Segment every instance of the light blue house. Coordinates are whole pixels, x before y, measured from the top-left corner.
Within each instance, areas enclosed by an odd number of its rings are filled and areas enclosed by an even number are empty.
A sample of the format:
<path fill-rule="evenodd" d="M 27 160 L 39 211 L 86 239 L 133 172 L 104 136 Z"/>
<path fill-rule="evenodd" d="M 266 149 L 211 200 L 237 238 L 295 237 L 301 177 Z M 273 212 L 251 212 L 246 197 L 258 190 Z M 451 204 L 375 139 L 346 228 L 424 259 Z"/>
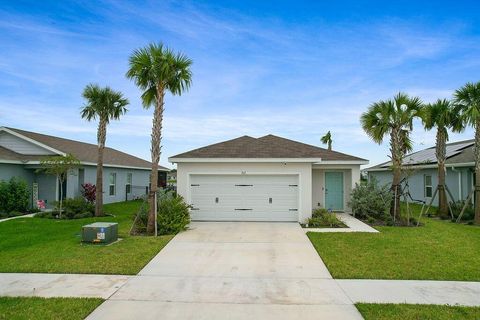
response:
<path fill-rule="evenodd" d="M 0 127 L 0 180 L 8 180 L 13 177 L 17 177 L 26 181 L 31 190 L 32 204 L 36 204 L 36 200 L 45 200 L 48 207 L 52 206 L 55 201 L 59 200 L 61 186 L 65 198 L 72 198 L 80 195 L 81 185 L 85 183 L 96 184 L 96 176 L 97 145 L 67 139 L 6 127 Z M 128 200 L 145 195 L 149 187 L 149 180 L 152 163 L 123 152 L 107 147 L 104 153 L 104 166 L 103 175 L 104 195 L 103 199 L 104 203 L 110 203 Z M 69 153 L 73 155 L 82 162 L 80 167 L 70 172 L 62 187 L 58 182 L 57 177 L 39 172 L 41 158 L 53 155 L 64 155 Z M 158 184 L 161 188 L 166 185 L 166 173 L 170 170 L 160 166 Z"/>
<path fill-rule="evenodd" d="M 475 169 L 474 156 L 474 140 L 459 141 L 447 144 L 446 177 L 446 184 L 454 201 L 465 200 L 474 188 Z M 408 181 L 411 197 L 429 203 L 438 185 L 438 167 L 435 154 L 435 146 L 407 155 L 404 159 L 403 187 L 408 179 Z M 392 177 L 391 162 L 386 162 L 364 170 L 367 174 L 369 179 L 375 178 L 379 185 L 392 184 Z M 438 196 L 433 200 L 433 205 L 438 205 Z"/>

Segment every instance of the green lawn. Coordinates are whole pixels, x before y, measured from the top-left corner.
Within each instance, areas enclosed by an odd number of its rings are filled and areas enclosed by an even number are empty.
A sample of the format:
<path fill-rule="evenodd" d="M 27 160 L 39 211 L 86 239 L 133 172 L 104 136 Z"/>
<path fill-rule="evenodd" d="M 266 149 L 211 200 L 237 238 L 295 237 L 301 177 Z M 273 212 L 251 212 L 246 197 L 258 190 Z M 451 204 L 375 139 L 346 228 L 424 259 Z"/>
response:
<path fill-rule="evenodd" d="M 366 320 L 431 320 L 441 320 L 462 319 L 469 320 L 480 319 L 480 307 L 467 307 L 453 306 L 431 305 L 394 304 L 356 304 L 356 306 L 365 319 Z"/>
<path fill-rule="evenodd" d="M 0 272 L 28 272 L 51 273 L 89 273 L 112 274 L 137 274 L 168 242 L 173 236 L 149 237 L 132 237 L 128 233 L 132 223 L 132 215 L 137 212 L 142 202 L 132 201 L 105 205 L 105 212 L 116 215 L 113 217 L 108 217 L 71 220 L 58 220 L 34 218 L 22 218 L 0 223 Z M 85 244 L 81 244 L 81 226 L 96 221 L 102 221 L 119 222 L 119 237 L 124 239 L 119 242 L 109 246 Z"/>
<path fill-rule="evenodd" d="M 0 320 L 20 320 L 35 319 L 70 320 L 83 319 L 93 311 L 96 307 L 102 303 L 103 299 L 91 298 L 53 298 L 25 297 L 0 297 Z"/>
<path fill-rule="evenodd" d="M 381 232 L 377 234 L 367 233 L 307 233 L 310 239 L 334 278 L 355 279 L 423 279 L 439 280 L 480 281 L 480 227 L 460 224 L 428 218 L 424 218 L 425 226 L 421 227 L 376 227 Z"/>

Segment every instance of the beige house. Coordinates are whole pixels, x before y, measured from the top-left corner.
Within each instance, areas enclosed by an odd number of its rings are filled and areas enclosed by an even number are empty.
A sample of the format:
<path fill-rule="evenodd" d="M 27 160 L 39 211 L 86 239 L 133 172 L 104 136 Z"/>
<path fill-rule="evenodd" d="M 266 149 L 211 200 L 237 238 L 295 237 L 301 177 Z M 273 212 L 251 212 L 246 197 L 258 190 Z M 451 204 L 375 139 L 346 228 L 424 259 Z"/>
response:
<path fill-rule="evenodd" d="M 347 204 L 352 189 L 360 179 L 360 166 L 369 163 L 364 159 L 272 135 L 257 138 L 244 136 L 186 152 L 169 158 L 170 162 L 177 164 L 177 192 L 185 198 L 188 203 L 192 205 L 192 219 L 202 221 L 303 221 L 311 216 L 313 208 L 321 207 L 337 211 L 349 211 Z"/>

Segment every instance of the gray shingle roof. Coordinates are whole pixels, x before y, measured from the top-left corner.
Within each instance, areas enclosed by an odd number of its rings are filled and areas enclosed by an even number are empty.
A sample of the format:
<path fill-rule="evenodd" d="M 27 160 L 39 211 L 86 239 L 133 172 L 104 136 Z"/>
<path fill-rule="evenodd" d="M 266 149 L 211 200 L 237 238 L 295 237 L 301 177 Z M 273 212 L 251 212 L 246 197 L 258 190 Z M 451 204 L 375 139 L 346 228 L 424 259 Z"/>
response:
<path fill-rule="evenodd" d="M 43 134 L 13 128 L 5 127 L 6 128 L 26 137 L 27 137 L 64 153 L 70 153 L 83 162 L 87 162 L 96 164 L 97 160 L 97 145 Z M 152 167 L 150 162 L 134 156 L 112 148 L 106 147 L 104 153 L 104 166 L 111 165 L 144 168 L 148 168 Z M 30 156 L 21 155 L 5 148 L 0 148 L 0 158 L 8 160 L 39 160 L 42 156 Z M 159 166 L 159 170 L 165 171 L 169 171 L 169 169 L 161 166 Z"/>
<path fill-rule="evenodd" d="M 254 138 L 249 136 L 245 136 L 207 146 L 176 155 L 170 158 L 320 158 L 324 161 L 367 161 L 364 159 L 360 158 L 335 151 L 330 151 L 326 149 L 303 143 L 272 135 L 267 135 L 259 138 Z"/>
<path fill-rule="evenodd" d="M 474 162 L 474 139 L 465 140 L 449 143 L 446 146 L 446 164 L 466 163 Z M 407 166 L 436 165 L 437 161 L 435 151 L 435 146 L 406 155 L 403 160 L 403 164 Z M 374 170 L 388 170 L 391 166 L 391 160 L 366 169 L 365 171 Z"/>

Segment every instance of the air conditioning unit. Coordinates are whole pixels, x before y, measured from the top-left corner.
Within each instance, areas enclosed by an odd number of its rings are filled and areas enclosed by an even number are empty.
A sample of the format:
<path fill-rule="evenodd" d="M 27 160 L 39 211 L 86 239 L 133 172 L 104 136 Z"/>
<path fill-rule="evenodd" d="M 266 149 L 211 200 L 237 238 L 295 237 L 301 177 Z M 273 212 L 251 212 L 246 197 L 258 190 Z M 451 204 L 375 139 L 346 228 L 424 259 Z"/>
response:
<path fill-rule="evenodd" d="M 82 242 L 92 243 L 107 244 L 117 241 L 118 237 L 118 223 L 100 222 L 96 222 L 82 227 Z"/>

